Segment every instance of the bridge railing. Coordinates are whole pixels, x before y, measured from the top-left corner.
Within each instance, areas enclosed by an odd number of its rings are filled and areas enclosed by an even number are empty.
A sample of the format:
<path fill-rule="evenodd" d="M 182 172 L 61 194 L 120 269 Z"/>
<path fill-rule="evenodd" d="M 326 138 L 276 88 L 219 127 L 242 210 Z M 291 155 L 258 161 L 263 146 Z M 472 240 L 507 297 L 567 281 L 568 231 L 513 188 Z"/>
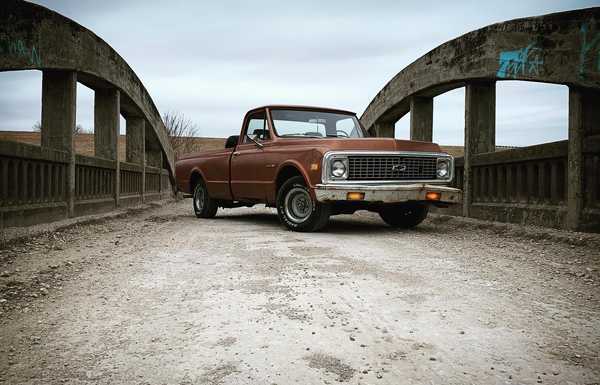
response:
<path fill-rule="evenodd" d="M 120 191 L 121 197 L 135 196 L 142 194 L 143 190 L 142 183 L 144 175 L 143 166 L 132 163 L 128 163 L 122 162 L 120 165 L 121 180 L 120 183 Z"/>
<path fill-rule="evenodd" d="M 4 208 L 13 206 L 53 204 L 57 202 L 64 202 L 66 194 L 66 183 L 67 167 L 69 162 L 68 153 L 36 146 L 18 143 L 0 142 L 0 207 Z"/>
<path fill-rule="evenodd" d="M 75 200 L 78 201 L 110 199 L 114 199 L 116 161 L 80 155 L 76 155 L 75 176 Z"/>
<path fill-rule="evenodd" d="M 524 222 L 546 226 L 561 227 L 564 222 L 568 204 L 568 140 L 533 146 L 472 155 L 473 182 L 471 208 L 473 216 L 494 220 L 520 223 Z M 584 178 L 584 216 L 593 224 L 600 208 L 600 150 L 594 141 L 589 141 L 584 150 L 585 167 Z M 455 177 L 453 187 L 464 189 L 464 157 L 455 159 Z M 462 207 L 455 207 L 448 211 L 453 214 L 461 214 Z"/>
<path fill-rule="evenodd" d="M 77 154 L 74 158 L 74 176 L 73 191 L 69 192 L 69 168 L 72 163 L 68 153 L 43 147 L 18 142 L 0 141 L 0 217 L 4 226 L 16 226 L 33 224 L 54 220 L 58 217 L 67 217 L 71 200 L 74 215 L 91 214 L 119 207 L 125 207 L 170 196 L 171 188 L 168 170 L 130 163 Z M 120 180 L 116 177 L 119 172 Z"/>

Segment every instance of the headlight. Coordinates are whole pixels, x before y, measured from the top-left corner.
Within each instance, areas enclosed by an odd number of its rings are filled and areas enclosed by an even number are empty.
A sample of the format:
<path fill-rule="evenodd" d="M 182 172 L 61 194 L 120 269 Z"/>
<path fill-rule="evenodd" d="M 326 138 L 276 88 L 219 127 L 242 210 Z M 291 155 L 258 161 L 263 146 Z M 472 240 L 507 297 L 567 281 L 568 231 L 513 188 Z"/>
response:
<path fill-rule="evenodd" d="M 437 171 L 436 173 L 437 177 L 443 179 L 448 177 L 450 173 L 450 160 L 448 159 L 438 159 L 437 164 Z"/>
<path fill-rule="evenodd" d="M 341 178 L 345 176 L 347 171 L 346 163 L 342 160 L 334 160 L 331 165 L 331 175 L 336 178 Z"/>

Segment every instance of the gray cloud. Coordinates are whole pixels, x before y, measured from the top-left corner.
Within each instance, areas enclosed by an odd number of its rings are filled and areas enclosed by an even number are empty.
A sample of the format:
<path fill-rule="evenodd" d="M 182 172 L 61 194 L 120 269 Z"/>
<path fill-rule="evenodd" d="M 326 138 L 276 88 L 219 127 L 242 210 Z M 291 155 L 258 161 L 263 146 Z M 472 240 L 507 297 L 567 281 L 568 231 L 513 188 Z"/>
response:
<path fill-rule="evenodd" d="M 241 1 L 204 2 L 184 1 L 123 1 L 41 0 L 36 2 L 70 17 L 102 37 L 124 57 L 143 81 L 161 111 L 179 110 L 197 122 L 203 136 L 226 136 L 238 131 L 244 111 L 258 105 L 272 103 L 288 103 L 332 106 L 354 110 L 360 114 L 380 88 L 402 68 L 439 44 L 474 29 L 499 21 L 594 5 L 593 1 L 506 1 L 502 3 L 468 1 L 448 2 L 421 1 L 417 2 L 380 1 L 374 4 L 361 1 L 308 1 L 296 2 L 266 1 L 249 2 Z M 520 83 L 515 86 L 498 85 L 498 143 L 522 145 L 561 138 L 566 135 L 566 89 Z M 24 73 L 0 73 L 0 130 L 29 129 L 39 118 L 41 85 L 39 72 Z M 464 91 L 456 90 L 435 99 L 434 139 L 441 143 L 462 144 L 464 117 Z M 93 126 L 93 94 L 80 87 L 78 113 L 78 121 L 89 128 Z M 397 134 L 404 132 L 407 118 L 398 123 Z M 531 125 L 523 136 L 524 124 Z"/>

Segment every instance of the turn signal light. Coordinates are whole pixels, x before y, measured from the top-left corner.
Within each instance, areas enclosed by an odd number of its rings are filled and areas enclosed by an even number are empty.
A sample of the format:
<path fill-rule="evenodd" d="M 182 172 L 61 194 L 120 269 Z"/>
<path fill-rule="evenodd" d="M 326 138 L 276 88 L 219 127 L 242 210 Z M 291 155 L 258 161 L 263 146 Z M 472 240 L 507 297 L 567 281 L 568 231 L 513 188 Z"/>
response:
<path fill-rule="evenodd" d="M 441 199 L 441 193 L 437 192 L 427 192 L 425 197 L 426 197 L 427 200 L 431 200 L 438 201 Z"/>
<path fill-rule="evenodd" d="M 359 200 L 363 200 L 365 195 L 363 192 L 350 192 L 348 193 L 347 194 L 347 200 L 355 200 L 353 201 Z"/>

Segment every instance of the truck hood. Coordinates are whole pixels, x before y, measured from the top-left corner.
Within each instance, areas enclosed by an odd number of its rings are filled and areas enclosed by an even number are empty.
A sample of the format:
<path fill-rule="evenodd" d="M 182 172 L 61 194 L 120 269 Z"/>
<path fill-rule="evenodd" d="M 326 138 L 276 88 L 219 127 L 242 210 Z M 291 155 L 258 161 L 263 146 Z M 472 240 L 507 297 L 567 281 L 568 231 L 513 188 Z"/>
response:
<path fill-rule="evenodd" d="M 436 143 L 394 139 L 392 138 L 351 138 L 347 139 L 327 138 L 297 138 L 292 139 L 280 139 L 276 142 L 278 146 L 309 146 L 313 148 L 318 149 L 323 153 L 329 151 L 407 151 L 430 152 L 441 152 L 440 146 Z"/>

